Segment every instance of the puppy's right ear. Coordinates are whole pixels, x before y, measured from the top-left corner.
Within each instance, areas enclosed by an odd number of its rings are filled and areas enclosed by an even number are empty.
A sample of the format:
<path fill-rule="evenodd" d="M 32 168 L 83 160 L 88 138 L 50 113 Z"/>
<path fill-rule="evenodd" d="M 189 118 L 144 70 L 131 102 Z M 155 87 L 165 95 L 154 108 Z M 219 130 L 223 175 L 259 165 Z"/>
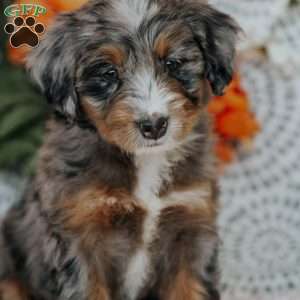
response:
<path fill-rule="evenodd" d="M 228 15 L 221 12 L 211 6 L 203 3 L 206 1 L 187 0 L 180 3 L 178 7 L 192 31 L 205 60 L 205 72 L 206 78 L 210 84 L 213 92 L 216 95 L 222 95 L 225 88 L 231 81 L 233 73 L 233 67 L 237 40 L 241 30 L 237 23 Z"/>
<path fill-rule="evenodd" d="M 75 89 L 76 55 L 76 41 L 74 37 L 74 25 L 72 21 L 74 17 L 72 14 L 65 14 L 58 17 L 54 25 L 47 31 L 39 45 L 32 51 L 28 58 L 27 66 L 34 80 L 40 87 L 42 91 L 48 99 L 49 103 L 53 105 L 55 110 L 69 119 L 75 119 L 76 117 L 78 106 L 78 101 Z"/>

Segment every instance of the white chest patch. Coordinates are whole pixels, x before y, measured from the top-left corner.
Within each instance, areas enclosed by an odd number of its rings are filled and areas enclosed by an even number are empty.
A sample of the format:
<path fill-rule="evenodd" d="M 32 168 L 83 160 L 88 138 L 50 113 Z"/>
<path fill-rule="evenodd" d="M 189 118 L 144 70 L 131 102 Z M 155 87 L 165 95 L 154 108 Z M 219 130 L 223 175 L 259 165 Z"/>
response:
<path fill-rule="evenodd" d="M 157 224 L 157 220 L 161 210 L 164 205 L 158 195 L 163 181 L 169 179 L 170 163 L 164 153 L 156 153 L 151 154 L 142 154 L 137 157 L 136 162 L 138 183 L 135 191 L 135 195 L 138 200 L 144 206 L 148 213 L 144 224 L 143 233 L 143 247 L 138 250 L 131 259 L 127 272 L 125 275 L 124 289 L 131 300 L 136 299 L 140 290 L 143 286 L 151 271 L 149 255 L 147 247 L 153 238 Z"/>

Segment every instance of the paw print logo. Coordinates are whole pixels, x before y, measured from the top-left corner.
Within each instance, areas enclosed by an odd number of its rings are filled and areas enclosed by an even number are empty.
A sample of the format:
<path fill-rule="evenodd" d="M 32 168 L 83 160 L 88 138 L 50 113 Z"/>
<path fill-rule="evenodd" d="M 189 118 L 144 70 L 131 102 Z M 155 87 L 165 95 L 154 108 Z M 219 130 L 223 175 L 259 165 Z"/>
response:
<path fill-rule="evenodd" d="M 13 23 L 8 23 L 4 28 L 6 33 L 11 35 L 10 42 L 13 47 L 17 48 L 23 45 L 27 45 L 33 48 L 34 47 L 38 46 L 39 42 L 39 36 L 44 32 L 45 28 L 42 23 L 36 23 L 35 17 L 29 16 L 25 20 L 21 17 L 16 17 L 13 21 Z"/>

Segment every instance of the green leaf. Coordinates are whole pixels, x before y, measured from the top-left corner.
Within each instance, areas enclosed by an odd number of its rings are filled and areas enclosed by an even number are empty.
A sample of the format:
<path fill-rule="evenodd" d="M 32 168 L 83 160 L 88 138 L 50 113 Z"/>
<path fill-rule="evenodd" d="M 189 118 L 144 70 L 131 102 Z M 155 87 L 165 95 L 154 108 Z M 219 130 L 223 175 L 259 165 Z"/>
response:
<path fill-rule="evenodd" d="M 20 173 L 32 173 L 37 150 L 42 141 L 44 122 L 46 114 L 46 102 L 33 88 L 29 81 L 28 77 L 22 68 L 5 65 L 1 65 L 0 70 L 0 160 L 0 169 L 3 168 Z"/>
<path fill-rule="evenodd" d="M 1 145 L 0 152 L 0 168 L 14 168 L 19 167 L 22 162 L 28 157 L 31 156 L 31 157 L 35 154 L 36 150 L 36 145 L 32 144 L 30 141 L 22 140 L 12 140 L 14 141 L 7 142 Z"/>
<path fill-rule="evenodd" d="M 42 113 L 40 108 L 35 106 L 29 105 L 28 106 L 24 106 L 16 107 L 12 112 L 7 114 L 3 117 L 1 118 L 0 123 L 0 129 L 1 127 L 0 136 L 0 141 L 2 141 L 12 135 L 17 131 L 22 131 L 22 129 L 25 129 L 28 124 L 34 124 L 34 122 L 38 120 L 42 117 Z"/>

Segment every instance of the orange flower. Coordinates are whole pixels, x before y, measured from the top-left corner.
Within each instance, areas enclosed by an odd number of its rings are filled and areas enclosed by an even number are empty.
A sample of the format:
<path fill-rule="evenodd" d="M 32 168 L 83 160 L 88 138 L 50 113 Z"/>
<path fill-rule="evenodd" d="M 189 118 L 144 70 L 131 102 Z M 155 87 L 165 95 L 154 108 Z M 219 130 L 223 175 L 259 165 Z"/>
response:
<path fill-rule="evenodd" d="M 231 139 L 235 139 L 240 140 L 245 139 L 251 137 L 258 132 L 259 126 L 253 115 L 247 111 L 230 111 L 219 115 L 216 120 L 216 128 L 217 132 L 226 138 Z"/>
<path fill-rule="evenodd" d="M 226 104 L 222 97 L 214 97 L 210 102 L 208 106 L 208 110 L 212 115 L 216 115 L 223 112 L 225 110 L 226 106 Z"/>
<path fill-rule="evenodd" d="M 233 161 L 235 155 L 235 151 L 233 147 L 229 144 L 221 140 L 220 140 L 216 143 L 215 147 L 215 151 L 217 156 L 221 161 L 225 163 L 229 163 Z"/>
<path fill-rule="evenodd" d="M 30 51 L 31 49 L 30 47 L 26 46 L 18 48 L 14 48 L 9 45 L 11 44 L 7 44 L 7 57 L 10 63 L 17 65 L 22 65 L 25 63 L 26 57 Z"/>
<path fill-rule="evenodd" d="M 75 10 L 79 8 L 88 1 L 86 0 L 53 0 L 49 1 L 54 8 L 59 11 L 68 11 Z"/>
<path fill-rule="evenodd" d="M 242 143 L 249 143 L 249 140 L 261 129 L 258 123 L 250 109 L 250 103 L 246 91 L 242 88 L 239 76 L 235 75 L 233 80 L 223 96 L 214 97 L 209 104 L 208 110 L 212 115 L 214 119 L 215 131 L 220 140 L 216 145 L 216 152 L 218 157 L 224 162 L 229 162 L 234 159 L 235 149 L 232 145 L 238 145 Z"/>

